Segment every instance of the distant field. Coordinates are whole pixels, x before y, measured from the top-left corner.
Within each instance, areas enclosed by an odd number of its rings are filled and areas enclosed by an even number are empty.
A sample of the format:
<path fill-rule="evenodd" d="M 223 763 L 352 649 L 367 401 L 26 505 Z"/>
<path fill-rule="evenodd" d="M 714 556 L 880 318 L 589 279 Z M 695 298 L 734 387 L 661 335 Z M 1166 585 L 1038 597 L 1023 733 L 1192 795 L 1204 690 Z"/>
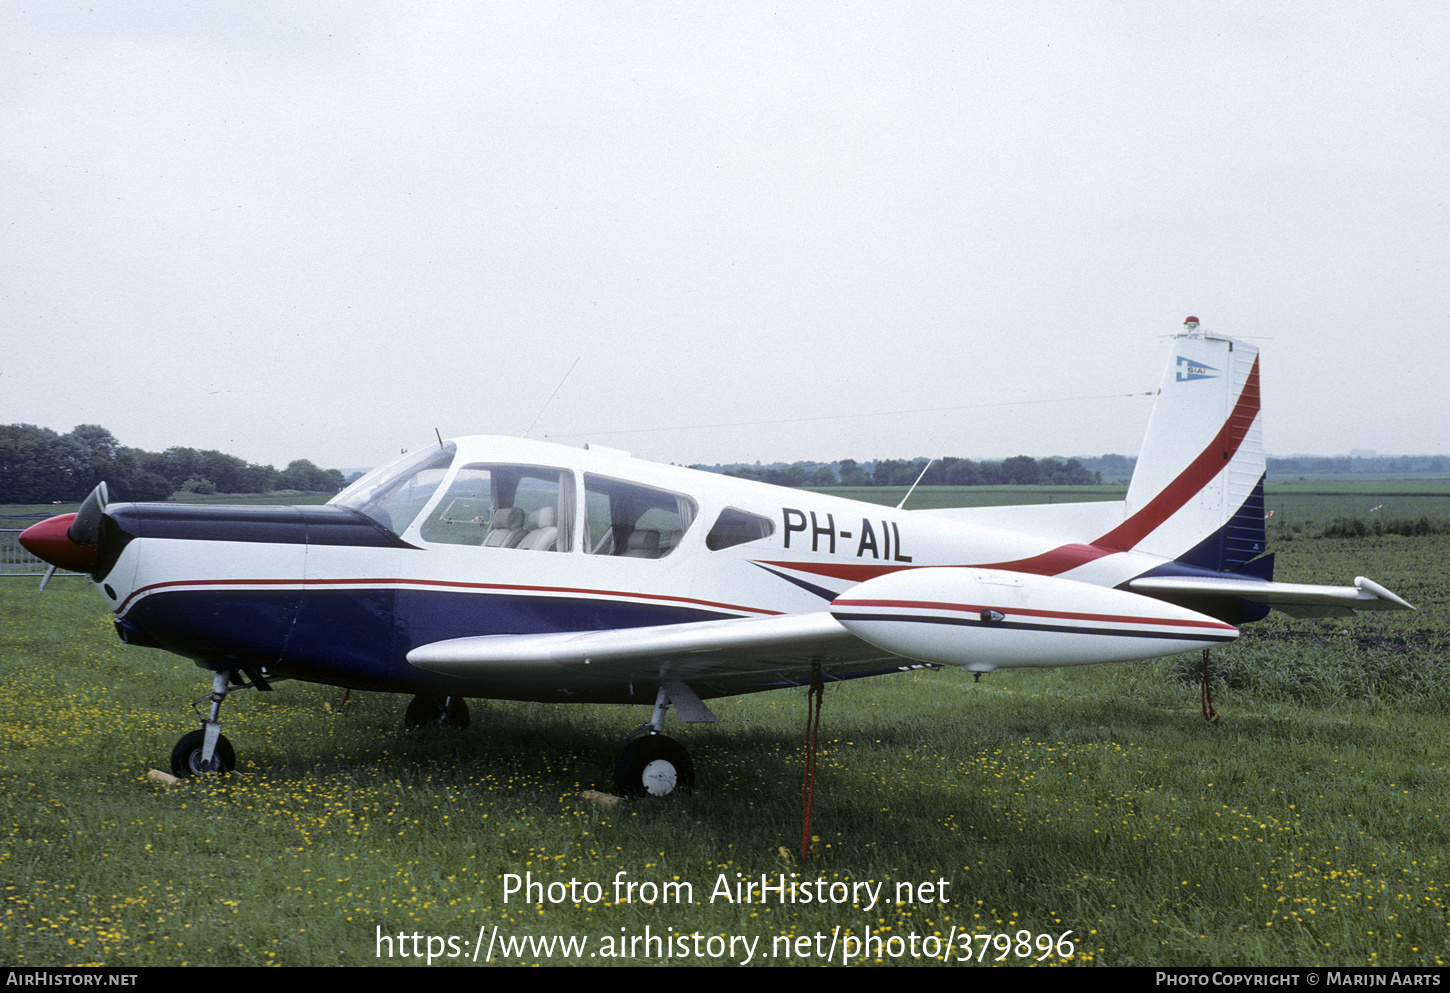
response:
<path fill-rule="evenodd" d="M 1312 482 L 1266 485 L 1266 509 L 1272 512 L 1270 529 L 1288 530 L 1327 522 L 1340 517 L 1372 517 L 1411 519 L 1423 516 L 1450 519 L 1450 481 L 1413 483 L 1397 481 Z M 970 487 L 926 486 L 917 488 L 907 505 L 909 509 L 926 509 L 1090 501 L 1123 499 L 1128 488 L 1107 486 L 1095 487 L 1012 486 Z M 895 507 L 908 490 L 904 487 L 857 488 L 835 487 L 816 491 Z"/>
<path fill-rule="evenodd" d="M 279 492 L 266 494 L 223 494 L 205 495 L 177 492 L 167 502 L 194 504 L 249 505 L 313 505 L 326 503 L 334 494 L 324 493 Z M 45 517 L 76 512 L 79 507 L 79 502 L 60 504 L 0 504 L 0 518 L 11 517 Z"/>
<path fill-rule="evenodd" d="M 194 504 L 267 505 L 316 505 L 323 504 L 337 494 L 324 492 L 279 491 L 265 494 L 219 494 L 205 495 L 179 491 L 170 498 L 171 502 Z"/>
<path fill-rule="evenodd" d="M 1268 475 L 1270 485 L 1292 484 L 1298 483 L 1338 485 L 1364 482 L 1375 483 L 1386 481 L 1403 483 L 1412 486 L 1429 486 L 1436 487 L 1450 485 L 1450 477 L 1428 473 L 1389 473 L 1372 475 L 1363 473 L 1315 474 L 1277 473 L 1271 468 Z"/>
<path fill-rule="evenodd" d="M 1444 514 L 1450 506 L 1450 481 L 1428 481 L 1371 480 L 1347 482 L 1302 482 L 1269 484 L 1265 491 L 1271 502 L 1278 500 L 1293 510 L 1302 500 L 1305 506 L 1314 506 L 1318 502 L 1327 507 L 1341 502 L 1348 512 L 1368 513 L 1382 502 L 1385 509 L 1406 516 L 1427 512 Z"/>
<path fill-rule="evenodd" d="M 941 508 L 1108 501 L 1123 499 L 1127 487 L 1102 486 L 1080 487 L 1042 485 L 1038 486 L 917 486 L 907 505 L 908 509 L 936 509 Z M 810 487 L 812 491 L 888 506 L 896 506 L 908 491 L 908 487 Z"/>
<path fill-rule="evenodd" d="M 1422 516 L 1450 519 L 1450 480 L 1413 481 L 1397 480 L 1312 481 L 1266 485 L 1266 508 L 1273 512 L 1270 525 L 1283 529 L 1345 517 L 1378 515 L 1390 518 L 1414 518 Z M 1078 487 L 1052 486 L 919 486 L 908 501 L 908 509 L 924 509 L 1123 500 L 1127 486 L 1104 486 Z M 172 497 L 173 502 L 208 504 L 300 505 L 325 503 L 332 495 L 324 493 L 285 493 L 205 496 L 180 492 Z M 896 506 L 907 492 L 907 487 L 828 487 L 809 490 L 886 506 Z M 49 515 L 74 512 L 79 504 L 59 505 L 0 505 L 0 515 Z"/>

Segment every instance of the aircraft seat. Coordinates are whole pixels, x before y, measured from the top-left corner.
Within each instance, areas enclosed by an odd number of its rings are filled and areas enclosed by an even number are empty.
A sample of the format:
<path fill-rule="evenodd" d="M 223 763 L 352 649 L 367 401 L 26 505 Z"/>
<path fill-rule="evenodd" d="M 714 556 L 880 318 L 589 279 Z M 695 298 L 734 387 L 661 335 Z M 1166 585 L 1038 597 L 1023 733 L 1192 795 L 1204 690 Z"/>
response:
<path fill-rule="evenodd" d="M 515 548 L 528 533 L 525 523 L 526 519 L 524 511 L 516 506 L 496 509 L 490 518 L 489 527 L 483 543 L 483 547 Z"/>
<path fill-rule="evenodd" d="M 547 505 L 528 514 L 528 533 L 517 545 L 519 549 L 550 551 L 557 550 L 558 530 L 557 523 L 557 509 Z"/>
<path fill-rule="evenodd" d="M 656 530 L 645 529 L 632 531 L 628 538 L 626 549 L 621 553 L 624 557 L 658 558 L 660 554 L 660 533 Z"/>

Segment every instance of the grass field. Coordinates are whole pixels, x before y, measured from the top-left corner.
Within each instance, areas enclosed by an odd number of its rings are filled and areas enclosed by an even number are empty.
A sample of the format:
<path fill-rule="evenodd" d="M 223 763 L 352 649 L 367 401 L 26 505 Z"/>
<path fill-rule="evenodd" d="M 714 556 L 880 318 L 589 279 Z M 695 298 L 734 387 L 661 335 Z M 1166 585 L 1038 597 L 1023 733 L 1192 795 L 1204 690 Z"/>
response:
<path fill-rule="evenodd" d="M 1 955 L 7 964 L 425 964 L 433 935 L 434 965 L 467 962 L 481 931 L 496 961 L 585 964 L 724 963 L 840 962 L 851 937 L 862 961 L 921 962 L 968 950 L 1004 964 L 1443 965 L 1450 942 L 1450 776 L 1445 748 L 1450 646 L 1450 536 L 1331 539 L 1301 535 L 1279 547 L 1280 580 L 1339 583 L 1369 574 L 1421 608 L 1349 622 L 1297 622 L 1275 615 L 1214 655 L 1216 724 L 1200 718 L 1196 657 L 1088 669 L 993 674 L 977 682 L 959 671 L 915 672 L 827 688 L 810 862 L 800 863 L 803 694 L 787 691 L 714 702 L 720 725 L 671 727 L 696 759 L 699 788 L 661 801 L 600 805 L 584 792 L 607 789 L 619 735 L 644 719 L 641 709 L 475 701 L 468 732 L 404 733 L 401 697 L 353 693 L 297 683 L 229 698 L 225 719 L 242 775 L 167 786 L 146 778 L 196 720 L 187 704 L 208 689 L 202 671 L 179 658 L 119 643 L 100 600 L 80 579 L 58 579 L 40 596 L 29 579 L 0 582 Z M 726 902 L 716 886 L 790 875 L 809 883 L 880 885 L 877 903 Z M 504 898 L 507 877 L 528 875 L 560 892 L 573 881 L 581 902 Z M 499 941 L 581 938 L 583 946 L 499 945 Z"/>

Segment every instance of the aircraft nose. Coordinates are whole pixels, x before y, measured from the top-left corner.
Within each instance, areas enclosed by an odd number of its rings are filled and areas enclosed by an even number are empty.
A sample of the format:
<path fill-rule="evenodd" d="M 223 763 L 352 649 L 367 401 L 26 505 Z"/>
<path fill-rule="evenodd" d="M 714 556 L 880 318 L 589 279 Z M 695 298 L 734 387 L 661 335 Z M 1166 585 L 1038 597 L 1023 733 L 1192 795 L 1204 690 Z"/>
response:
<path fill-rule="evenodd" d="M 18 540 L 23 547 L 47 563 L 72 571 L 86 573 L 94 571 L 99 557 L 99 544 L 94 542 L 87 544 L 82 544 L 74 540 L 69 533 L 76 519 L 77 514 L 67 514 L 50 518 L 33 525 L 20 534 Z"/>

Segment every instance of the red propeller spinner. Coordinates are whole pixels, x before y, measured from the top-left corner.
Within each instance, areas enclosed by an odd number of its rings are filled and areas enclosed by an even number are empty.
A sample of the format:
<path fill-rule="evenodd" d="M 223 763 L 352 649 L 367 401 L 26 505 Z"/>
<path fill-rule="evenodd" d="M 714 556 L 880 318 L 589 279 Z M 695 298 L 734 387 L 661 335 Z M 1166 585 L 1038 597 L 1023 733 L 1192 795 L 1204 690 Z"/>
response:
<path fill-rule="evenodd" d="M 101 524 L 108 498 L 106 485 L 103 481 L 88 496 L 76 513 L 56 516 L 31 526 L 18 537 L 23 547 L 46 562 L 63 569 L 79 572 L 93 572 L 99 559 Z"/>

